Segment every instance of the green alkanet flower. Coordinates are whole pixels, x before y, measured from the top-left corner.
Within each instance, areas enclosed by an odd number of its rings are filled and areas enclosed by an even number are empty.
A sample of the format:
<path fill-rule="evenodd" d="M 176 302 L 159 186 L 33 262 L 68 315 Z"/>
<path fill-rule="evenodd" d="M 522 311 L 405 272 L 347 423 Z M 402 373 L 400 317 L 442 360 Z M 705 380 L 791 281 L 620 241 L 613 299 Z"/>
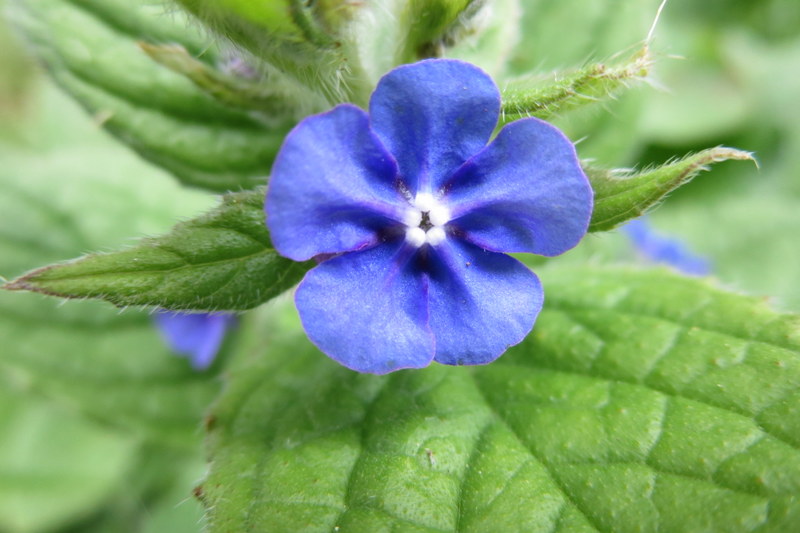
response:
<path fill-rule="evenodd" d="M 573 144 L 556 127 L 532 117 L 508 124 L 490 141 L 499 117 L 500 93 L 491 78 L 475 66 L 455 60 L 428 60 L 394 69 L 379 81 L 367 112 L 348 103 L 304 120 L 288 135 L 274 163 L 266 200 L 267 223 L 277 252 L 298 262 L 317 257 L 322 262 L 307 274 L 296 292 L 296 304 L 308 337 L 328 356 L 356 371 L 381 374 L 404 368 L 421 368 L 434 361 L 450 365 L 477 365 L 491 362 L 529 333 L 544 301 L 539 278 L 507 252 L 526 252 L 555 257 L 575 246 L 586 233 L 592 209 L 592 191 L 578 161 Z"/>

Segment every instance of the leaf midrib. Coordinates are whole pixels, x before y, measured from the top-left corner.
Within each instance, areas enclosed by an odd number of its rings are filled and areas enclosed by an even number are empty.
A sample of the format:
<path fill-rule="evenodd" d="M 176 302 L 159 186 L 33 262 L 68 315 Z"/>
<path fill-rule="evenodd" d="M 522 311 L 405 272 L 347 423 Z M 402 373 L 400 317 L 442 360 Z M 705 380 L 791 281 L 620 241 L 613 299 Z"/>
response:
<path fill-rule="evenodd" d="M 138 270 L 120 270 L 73 274 L 63 277 L 50 277 L 40 278 L 23 276 L 23 280 L 32 280 L 36 282 L 49 282 L 68 281 L 87 278 L 133 274 L 165 274 L 172 273 L 184 269 L 201 268 L 223 263 L 244 263 L 265 254 L 274 253 L 274 249 L 270 248 L 266 248 L 259 251 L 239 256 L 197 263 L 191 263 L 187 261 L 180 255 L 171 250 L 158 246 L 158 248 L 167 252 L 179 256 L 185 263 L 178 266 L 162 269 Z M 54 267 L 44 267 L 54 271 L 59 271 L 58 266 Z M 89 259 L 93 256 L 87 256 L 86 258 L 78 259 L 77 262 Z"/>

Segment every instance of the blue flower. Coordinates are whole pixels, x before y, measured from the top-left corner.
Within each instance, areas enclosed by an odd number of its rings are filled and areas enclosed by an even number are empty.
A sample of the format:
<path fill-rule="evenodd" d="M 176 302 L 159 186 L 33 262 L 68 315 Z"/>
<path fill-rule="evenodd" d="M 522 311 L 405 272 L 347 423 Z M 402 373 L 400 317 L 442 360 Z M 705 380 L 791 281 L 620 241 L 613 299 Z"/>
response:
<path fill-rule="evenodd" d="M 449 365 L 488 364 L 529 333 L 544 301 L 539 279 L 520 262 L 504 253 L 524 251 L 553 257 L 575 246 L 586 232 L 592 208 L 592 192 L 571 143 L 557 128 L 537 119 L 524 119 L 505 126 L 489 144 L 499 116 L 501 95 L 487 74 L 470 64 L 453 60 L 429 60 L 397 68 L 381 79 L 371 99 L 368 113 L 348 103 L 302 121 L 287 137 L 275 161 L 266 198 L 267 223 L 277 252 L 296 261 L 324 258 L 301 282 L 294 298 L 307 335 L 325 354 L 354 371 L 382 374 L 399 369 L 426 367 L 432 360 Z"/>
<path fill-rule="evenodd" d="M 707 259 L 693 253 L 681 242 L 677 239 L 656 233 L 649 225 L 645 217 L 629 221 L 623 229 L 633 243 L 637 250 L 643 257 L 652 262 L 666 264 L 688 275 L 702 276 L 710 274 L 711 269 Z"/>
<path fill-rule="evenodd" d="M 173 351 L 190 359 L 193 368 L 200 370 L 205 370 L 212 364 L 220 348 L 226 333 L 235 322 L 235 318 L 232 314 L 218 313 L 200 313 L 194 314 L 164 311 L 160 311 L 155 316 L 156 324 L 164 339 Z"/>

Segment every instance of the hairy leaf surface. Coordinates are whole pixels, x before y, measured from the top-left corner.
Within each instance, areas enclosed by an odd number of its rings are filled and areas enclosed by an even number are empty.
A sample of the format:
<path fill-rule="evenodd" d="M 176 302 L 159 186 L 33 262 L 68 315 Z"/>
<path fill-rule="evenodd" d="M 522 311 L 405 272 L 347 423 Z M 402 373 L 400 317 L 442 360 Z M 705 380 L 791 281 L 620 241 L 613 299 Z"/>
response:
<path fill-rule="evenodd" d="M 645 48 L 625 62 L 608 65 L 601 63 L 593 63 L 574 71 L 556 72 L 547 76 L 532 77 L 509 81 L 502 89 L 502 103 L 500 124 L 505 124 L 521 118 L 533 116 L 546 120 L 551 120 L 559 115 L 576 108 L 612 98 L 635 82 L 643 80 L 648 74 L 651 64 L 649 51 Z"/>
<path fill-rule="evenodd" d="M 264 189 L 226 195 L 219 207 L 205 215 L 177 225 L 171 232 L 161 237 L 147 239 L 138 245 L 123 251 L 89 255 L 70 263 L 58 264 L 35 270 L 5 285 L 6 290 L 27 290 L 67 298 L 100 298 L 119 306 L 140 305 L 172 310 L 229 311 L 252 308 L 283 292 L 298 282 L 313 263 L 297 263 L 279 256 L 272 246 L 264 220 L 263 203 Z"/>
<path fill-rule="evenodd" d="M 271 329 L 253 326 L 229 376 L 227 390 L 213 412 L 210 433 L 212 469 L 200 492 L 209 512 L 211 531 L 252 530 L 289 531 L 447 531 L 610 532 L 793 531 L 800 524 L 800 317 L 772 312 L 762 302 L 714 289 L 706 283 L 659 271 L 561 269 L 543 274 L 547 301 L 532 335 L 493 364 L 471 368 L 435 366 L 380 377 L 356 374 L 333 363 L 306 341 L 293 316 L 271 308 Z"/>
<path fill-rule="evenodd" d="M 588 167 L 584 168 L 594 191 L 594 210 L 588 231 L 602 231 L 609 230 L 628 220 L 637 217 L 664 199 L 667 194 L 689 181 L 711 164 L 731 159 L 736 160 L 753 160 L 751 153 L 729 148 L 717 147 L 687 156 L 679 160 L 636 173 L 623 171 L 612 171 Z"/>

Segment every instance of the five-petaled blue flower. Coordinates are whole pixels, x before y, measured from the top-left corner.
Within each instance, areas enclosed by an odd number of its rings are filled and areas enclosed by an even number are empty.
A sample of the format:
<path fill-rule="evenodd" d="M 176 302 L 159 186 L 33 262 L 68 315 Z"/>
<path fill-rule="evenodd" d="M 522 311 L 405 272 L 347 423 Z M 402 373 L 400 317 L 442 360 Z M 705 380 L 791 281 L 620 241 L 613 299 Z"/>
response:
<path fill-rule="evenodd" d="M 193 368 L 197 370 L 205 370 L 211 365 L 220 349 L 226 333 L 235 323 L 236 319 L 233 314 L 219 313 L 188 313 L 165 311 L 159 311 L 155 316 L 156 324 L 164 339 L 173 351 L 189 359 Z"/>
<path fill-rule="evenodd" d="M 472 365 L 489 363 L 528 334 L 544 302 L 540 281 L 528 268 L 504 252 L 529 252 L 547 256 L 558 255 L 575 246 L 586 232 L 592 208 L 592 192 L 571 143 L 557 128 L 537 119 L 523 119 L 505 126 L 487 146 L 500 115 L 500 93 L 490 77 L 473 65 L 453 60 L 428 60 L 394 69 L 379 81 L 367 113 L 351 104 L 340 105 L 328 112 L 305 119 L 288 135 L 274 163 L 266 200 L 267 223 L 277 252 L 297 261 L 326 258 L 307 274 L 296 291 L 296 305 L 308 337 L 324 352 L 347 368 L 379 375 L 399 369 L 424 367 L 433 360 L 447 365 Z"/>

